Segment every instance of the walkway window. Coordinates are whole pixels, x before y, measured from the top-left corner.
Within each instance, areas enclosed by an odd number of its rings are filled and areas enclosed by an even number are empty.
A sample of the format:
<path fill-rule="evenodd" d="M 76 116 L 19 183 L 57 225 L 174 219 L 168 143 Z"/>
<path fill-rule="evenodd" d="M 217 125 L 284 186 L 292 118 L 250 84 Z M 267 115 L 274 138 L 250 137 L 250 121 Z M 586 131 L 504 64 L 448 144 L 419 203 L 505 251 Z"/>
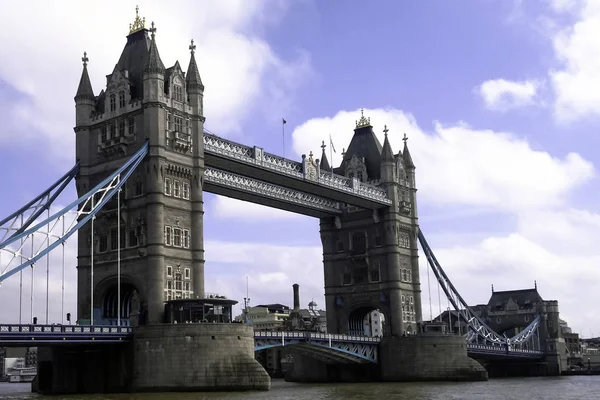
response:
<path fill-rule="evenodd" d="M 173 228 L 173 246 L 177 247 L 181 247 L 182 243 L 181 238 L 182 240 L 182 230 L 179 228 Z"/>
<path fill-rule="evenodd" d="M 120 108 L 124 108 L 125 106 L 125 95 L 124 91 L 120 91 L 119 94 L 119 106 Z"/>
<path fill-rule="evenodd" d="M 165 229 L 165 245 L 170 246 L 172 243 L 172 229 L 170 226 L 166 226 Z"/>
<path fill-rule="evenodd" d="M 119 129 L 118 133 L 120 137 L 124 137 L 125 135 L 125 121 L 123 120 L 119 120 Z"/>
<path fill-rule="evenodd" d="M 183 101 L 182 88 L 183 87 L 179 85 L 175 85 L 173 86 L 174 92 L 174 100 L 181 102 Z"/>
<path fill-rule="evenodd" d="M 179 198 L 181 195 L 181 182 L 177 180 L 174 180 L 173 185 L 173 196 Z"/>
<path fill-rule="evenodd" d="M 183 232 L 183 247 L 185 248 L 189 248 L 190 244 L 189 243 L 189 230 L 184 229 Z"/>
<path fill-rule="evenodd" d="M 129 118 L 128 121 L 128 134 L 130 135 L 134 135 L 135 129 L 135 122 L 134 118 Z"/>

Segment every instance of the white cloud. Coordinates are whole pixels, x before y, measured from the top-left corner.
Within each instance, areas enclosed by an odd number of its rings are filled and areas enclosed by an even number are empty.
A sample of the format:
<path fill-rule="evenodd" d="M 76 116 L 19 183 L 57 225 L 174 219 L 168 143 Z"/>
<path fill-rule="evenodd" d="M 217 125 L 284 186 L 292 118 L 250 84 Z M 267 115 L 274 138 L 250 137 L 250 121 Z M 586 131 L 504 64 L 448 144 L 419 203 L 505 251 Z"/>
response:
<path fill-rule="evenodd" d="M 226 219 L 233 219 L 235 220 L 242 219 L 246 221 L 262 221 L 278 219 L 295 219 L 303 216 L 287 211 L 272 208 L 223 196 L 216 196 L 211 211 L 217 218 Z"/>
<path fill-rule="evenodd" d="M 435 123 L 432 133 L 425 133 L 418 125 L 413 116 L 402 111 L 391 109 L 365 110 L 365 115 L 369 116 L 379 139 L 383 142 L 383 127 L 385 123 L 390 131 L 390 142 L 395 151 L 399 150 L 403 132 L 409 136 L 409 147 L 417 169 L 417 184 L 420 202 L 436 205 L 454 205 L 488 207 L 496 210 L 511 211 L 559 205 L 563 204 L 571 190 L 588 181 L 594 174 L 594 166 L 576 153 L 569 153 L 563 158 L 554 157 L 546 152 L 532 149 L 526 140 L 509 133 L 474 129 L 463 123 L 450 126 Z M 314 118 L 297 127 L 293 132 L 294 148 L 299 155 L 318 148 L 319 144 L 331 133 L 336 149 L 347 147 L 353 134 L 354 122 L 360 115 L 359 111 L 341 111 L 331 118 Z M 341 157 L 334 154 L 334 165 L 339 165 Z"/>
<path fill-rule="evenodd" d="M 487 108 L 496 111 L 506 111 L 510 109 L 523 107 L 535 104 L 535 99 L 540 86 L 539 82 L 533 81 L 511 81 L 503 79 L 495 79 L 483 82 L 476 90 L 484 101 Z"/>
<path fill-rule="evenodd" d="M 579 20 L 573 25 L 560 30 L 553 38 L 555 54 L 562 67 L 549 72 L 556 98 L 555 99 L 554 110 L 557 118 L 564 123 L 587 116 L 600 116 L 600 43 L 597 39 L 600 35 L 600 2 L 588 0 L 579 12 Z"/>
<path fill-rule="evenodd" d="M 74 98 L 82 68 L 80 59 L 85 49 L 90 59 L 89 68 L 94 91 L 98 94 L 106 82 L 105 75 L 112 71 L 124 46 L 129 23 L 133 21 L 136 2 L 130 1 L 109 1 L 93 4 L 65 0 L 59 8 L 50 3 L 28 3 L 9 1 L 4 7 L 12 12 L 0 14 L 0 41 L 4 44 L 0 48 L 0 59 L 12 61 L 0 64 L 0 79 L 33 97 L 33 103 L 27 107 L 18 107 L 22 112 L 19 137 L 26 139 L 47 140 L 56 157 L 73 157 Z M 310 59 L 306 53 L 300 53 L 296 59 L 282 60 L 261 37 L 263 28 L 281 19 L 289 6 L 285 1 L 252 1 L 235 0 L 226 2 L 200 1 L 176 1 L 168 4 L 158 1 L 146 1 L 141 4 L 140 15 L 145 16 L 147 25 L 154 20 L 158 29 L 156 37 L 160 55 L 166 66 L 172 66 L 177 59 L 185 70 L 189 61 L 188 41 L 193 37 L 198 47 L 196 55 L 202 78 L 206 85 L 205 106 L 207 125 L 220 134 L 227 134 L 239 130 L 241 123 L 250 113 L 275 104 L 263 100 L 263 91 L 269 91 L 276 102 L 279 88 L 284 88 L 289 98 L 306 73 L 310 72 Z M 14 140 L 14 132 L 5 130 L 0 135 L 0 143 L 5 139 Z M 40 128 L 44 136 L 40 137 L 39 133 L 26 128 Z M 40 41 L 39 32 L 44 32 L 43 45 Z M 278 107 L 286 107 L 285 102 L 277 102 Z"/>

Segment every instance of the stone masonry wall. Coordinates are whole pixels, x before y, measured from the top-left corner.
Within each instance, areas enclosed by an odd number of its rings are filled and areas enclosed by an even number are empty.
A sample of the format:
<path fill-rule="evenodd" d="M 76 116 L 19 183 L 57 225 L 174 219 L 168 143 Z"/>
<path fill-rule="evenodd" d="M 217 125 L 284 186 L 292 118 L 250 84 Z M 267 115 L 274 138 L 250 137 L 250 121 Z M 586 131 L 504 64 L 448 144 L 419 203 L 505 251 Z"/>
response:
<path fill-rule="evenodd" d="M 159 324 L 135 327 L 134 332 L 134 362 L 133 385 L 134 391 L 194 391 L 223 390 L 227 391 L 248 390 L 269 390 L 271 382 L 267 373 L 254 357 L 254 340 L 252 328 L 241 324 Z"/>
<path fill-rule="evenodd" d="M 382 338 L 379 356 L 382 381 L 400 381 L 457 380 L 470 381 L 487 380 L 488 374 L 482 365 L 467 356 L 464 338 L 457 336 L 433 336 L 417 335 L 419 336 L 395 337 L 388 337 Z"/>

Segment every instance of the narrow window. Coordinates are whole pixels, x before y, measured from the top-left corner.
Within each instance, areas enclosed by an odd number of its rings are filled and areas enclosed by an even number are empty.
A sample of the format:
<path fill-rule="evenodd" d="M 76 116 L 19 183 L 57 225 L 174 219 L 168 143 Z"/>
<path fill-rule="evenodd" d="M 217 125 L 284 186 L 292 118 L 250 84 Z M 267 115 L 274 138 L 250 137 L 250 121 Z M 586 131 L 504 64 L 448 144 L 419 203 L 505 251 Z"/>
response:
<path fill-rule="evenodd" d="M 170 196 L 171 196 L 172 192 L 172 184 L 171 179 L 167 178 L 165 180 L 164 189 L 165 195 Z"/>
<path fill-rule="evenodd" d="M 182 188 L 182 195 L 183 199 L 189 200 L 190 196 L 189 189 L 190 189 L 189 184 L 190 183 L 184 182 L 183 181 Z"/>
<path fill-rule="evenodd" d="M 165 229 L 165 245 L 170 246 L 172 242 L 172 229 L 170 226 L 166 226 Z"/>

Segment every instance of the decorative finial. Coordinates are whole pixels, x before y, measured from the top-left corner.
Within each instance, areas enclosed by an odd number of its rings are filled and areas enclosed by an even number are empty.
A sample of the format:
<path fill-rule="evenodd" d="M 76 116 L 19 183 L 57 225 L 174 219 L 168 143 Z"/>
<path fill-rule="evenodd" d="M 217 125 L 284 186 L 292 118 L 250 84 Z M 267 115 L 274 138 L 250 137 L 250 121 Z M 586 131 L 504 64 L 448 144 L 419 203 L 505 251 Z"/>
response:
<path fill-rule="evenodd" d="M 534 280 L 534 287 L 537 291 L 537 280 Z"/>
<path fill-rule="evenodd" d="M 145 29 L 145 17 L 140 19 L 139 14 L 139 8 L 136 4 L 136 16 L 134 21 L 131 25 L 130 23 L 130 28 L 129 32 L 130 34 L 134 33 L 143 29 Z"/>
<path fill-rule="evenodd" d="M 389 131 L 386 124 L 385 126 L 384 124 L 384 129 L 383 131 L 385 136 L 387 136 L 387 135 Z"/>
<path fill-rule="evenodd" d="M 345 148 L 343 148 L 341 154 L 343 159 L 343 157 L 344 157 L 346 153 Z"/>
<path fill-rule="evenodd" d="M 361 117 L 356 123 L 356 129 L 368 126 L 370 126 L 370 118 L 366 118 L 364 115 L 364 110 L 365 109 L 361 108 Z"/>
<path fill-rule="evenodd" d="M 407 135 L 406 134 L 405 132 L 404 135 L 404 136 L 402 140 L 403 140 L 405 144 L 406 144 L 406 143 L 408 139 Z"/>
<path fill-rule="evenodd" d="M 491 288 L 493 294 L 494 292 L 494 286 L 492 283 Z"/>
<path fill-rule="evenodd" d="M 152 21 L 151 26 L 152 27 L 148 30 L 151 32 L 151 37 L 154 41 L 155 35 L 156 30 L 157 30 L 155 26 L 154 21 Z"/>
<path fill-rule="evenodd" d="M 190 50 L 192 55 L 194 55 L 196 47 L 195 43 L 194 45 L 194 41 L 195 40 L 191 39 L 191 43 L 189 47 L 189 51 Z"/>
<path fill-rule="evenodd" d="M 89 60 L 89 58 L 87 56 L 87 52 L 84 51 L 84 55 L 82 59 L 83 65 L 85 67 L 86 67 Z"/>
<path fill-rule="evenodd" d="M 326 147 L 326 146 L 324 141 L 323 139 L 321 147 L 324 152 Z"/>

